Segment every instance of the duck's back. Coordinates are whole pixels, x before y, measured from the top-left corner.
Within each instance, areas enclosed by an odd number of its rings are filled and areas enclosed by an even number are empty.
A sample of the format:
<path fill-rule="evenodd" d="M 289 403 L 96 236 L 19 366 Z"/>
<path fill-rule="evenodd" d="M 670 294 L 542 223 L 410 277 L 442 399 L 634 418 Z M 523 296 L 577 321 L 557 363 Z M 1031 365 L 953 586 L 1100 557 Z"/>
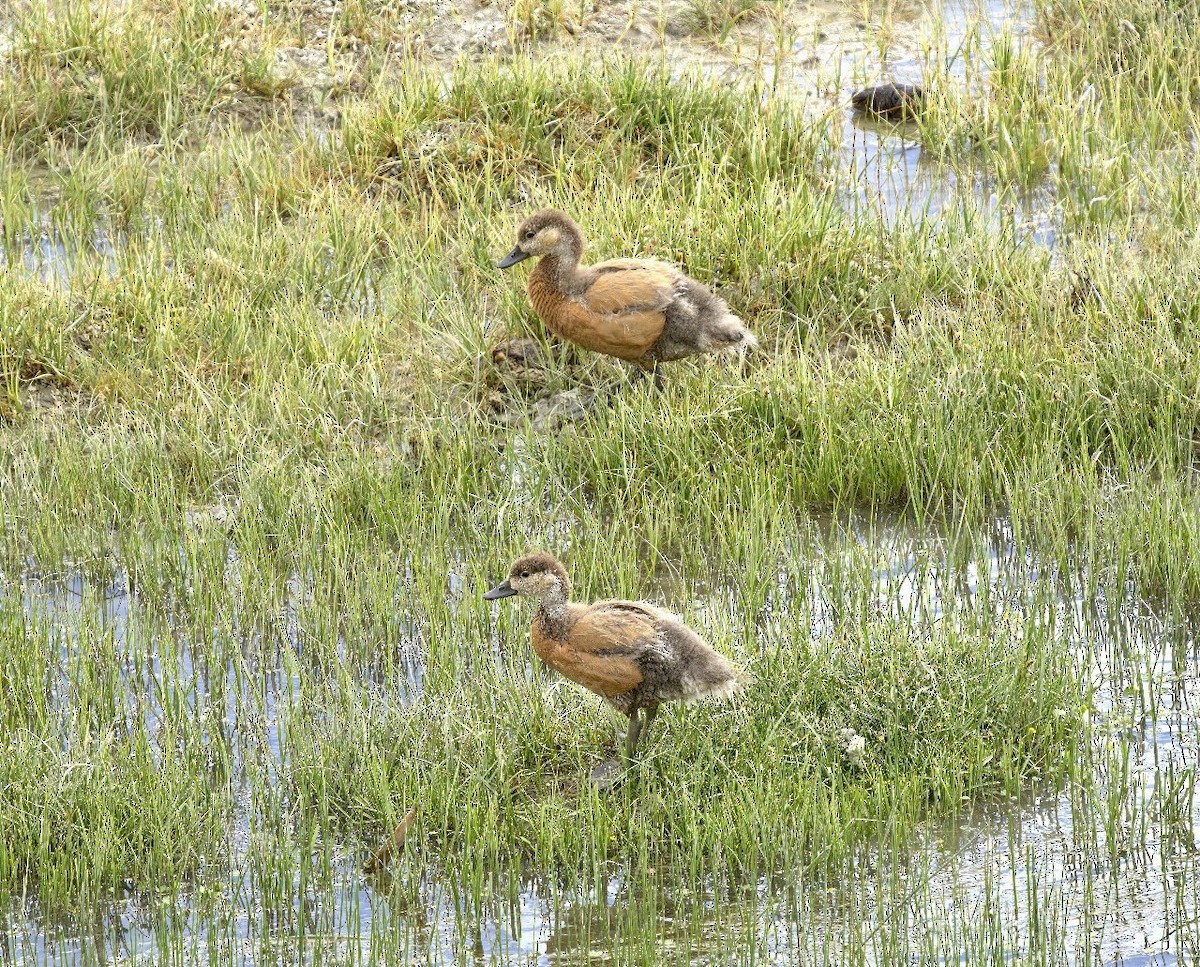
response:
<path fill-rule="evenodd" d="M 572 627 L 570 640 L 585 643 L 595 653 L 635 662 L 642 677 L 636 689 L 640 697 L 654 701 L 687 700 L 729 694 L 739 682 L 736 668 L 674 614 L 642 602 L 600 601 L 584 609 Z"/>

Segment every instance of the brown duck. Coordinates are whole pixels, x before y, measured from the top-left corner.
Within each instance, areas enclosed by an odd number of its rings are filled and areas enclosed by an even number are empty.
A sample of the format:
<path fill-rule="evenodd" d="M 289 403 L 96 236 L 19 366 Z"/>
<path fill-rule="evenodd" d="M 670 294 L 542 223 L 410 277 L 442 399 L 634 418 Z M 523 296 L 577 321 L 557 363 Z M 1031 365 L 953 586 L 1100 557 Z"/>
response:
<path fill-rule="evenodd" d="M 585 266 L 580 265 L 585 242 L 578 224 L 557 210 L 544 209 L 527 218 L 518 230 L 516 247 L 497 266 L 505 269 L 529 257 L 542 257 L 528 279 L 528 295 L 533 309 L 552 332 L 587 349 L 629 361 L 644 370 L 654 371 L 659 363 L 704 353 L 754 349 L 758 342 L 739 317 L 731 313 L 725 301 L 671 264 L 649 259 L 616 259 Z"/>
<path fill-rule="evenodd" d="M 507 580 L 483 595 L 489 601 L 520 594 L 538 599 L 531 633 L 533 650 L 546 664 L 598 695 L 630 719 L 625 748 L 626 765 L 632 762 L 641 731 L 652 722 L 662 701 L 729 697 L 745 682 L 745 676 L 731 662 L 708 645 L 676 616 L 643 602 L 612 600 L 585 605 L 570 601 L 570 583 L 565 569 L 551 554 L 540 552 L 522 557 L 512 564 Z M 601 787 L 613 786 L 624 774 L 619 761 L 611 760 L 596 767 L 590 776 Z"/>

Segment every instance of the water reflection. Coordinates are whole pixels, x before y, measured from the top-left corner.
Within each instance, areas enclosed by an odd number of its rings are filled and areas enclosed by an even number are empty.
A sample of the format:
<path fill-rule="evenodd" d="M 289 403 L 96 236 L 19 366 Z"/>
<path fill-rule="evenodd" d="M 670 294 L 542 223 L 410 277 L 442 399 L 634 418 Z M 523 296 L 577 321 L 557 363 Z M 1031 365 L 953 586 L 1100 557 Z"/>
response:
<path fill-rule="evenodd" d="M 120 249 L 126 241 L 101 218 L 85 233 L 70 233 L 53 225 L 47 212 L 35 209 L 30 228 L 0 244 L 0 271 L 15 266 L 43 282 L 67 288 L 77 279 L 90 279 L 96 276 L 113 277 L 117 272 Z"/>
<path fill-rule="evenodd" d="M 1017 239 L 1052 247 L 1057 238 L 1059 214 L 1052 190 L 1046 183 L 1030 189 L 1007 186 L 981 166 L 949 165 L 927 150 L 919 140 L 915 122 L 893 123 L 854 115 L 845 121 L 841 199 L 850 214 L 879 220 L 890 229 L 901 225 L 917 227 L 940 220 L 954 219 L 967 224 L 981 223 L 994 230 L 1005 230 Z"/>

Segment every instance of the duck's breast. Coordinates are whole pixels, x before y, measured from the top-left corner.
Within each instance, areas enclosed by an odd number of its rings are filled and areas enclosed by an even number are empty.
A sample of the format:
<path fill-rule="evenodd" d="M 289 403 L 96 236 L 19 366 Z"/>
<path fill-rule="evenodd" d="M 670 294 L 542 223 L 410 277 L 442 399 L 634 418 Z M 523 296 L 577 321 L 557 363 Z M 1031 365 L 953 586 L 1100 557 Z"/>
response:
<path fill-rule="evenodd" d="M 532 642 L 535 653 L 545 662 L 573 681 L 606 698 L 632 690 L 642 682 L 643 674 L 638 664 L 631 656 L 627 641 L 631 629 L 611 627 L 601 634 L 594 633 L 586 624 L 580 629 L 580 622 L 574 623 L 565 639 L 555 638 L 549 634 L 540 619 L 535 619 L 532 630 Z"/>

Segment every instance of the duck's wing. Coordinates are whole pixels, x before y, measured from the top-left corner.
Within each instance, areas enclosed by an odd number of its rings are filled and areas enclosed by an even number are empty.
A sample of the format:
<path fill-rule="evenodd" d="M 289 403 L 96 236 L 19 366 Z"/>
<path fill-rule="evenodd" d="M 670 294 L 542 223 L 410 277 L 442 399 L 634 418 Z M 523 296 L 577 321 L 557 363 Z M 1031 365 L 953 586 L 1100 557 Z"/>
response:
<path fill-rule="evenodd" d="M 538 267 L 529 275 L 528 290 L 533 308 L 553 332 L 588 349 L 631 361 L 641 359 L 659 339 L 666 325 L 665 307 L 671 303 L 673 280 L 668 267 L 650 269 L 634 260 L 620 260 L 584 269 L 586 285 L 579 291 L 567 296 Z"/>
<path fill-rule="evenodd" d="M 666 324 L 665 310 L 675 298 L 676 273 L 666 264 L 621 258 L 590 267 L 591 280 L 578 296 L 551 305 L 548 314 L 539 310 L 539 314 L 561 335 L 589 349 L 628 360 L 637 360 L 644 356 L 661 336 Z"/>
<path fill-rule="evenodd" d="M 728 697 L 750 679 L 709 645 L 676 615 L 643 602 L 609 601 L 593 605 L 589 611 L 608 633 L 605 645 L 611 653 L 636 664 L 641 676 L 639 693 L 660 701 L 677 699 L 692 700 L 707 697 Z M 622 635 L 613 635 L 611 628 L 628 628 Z M 577 636 L 573 628 L 572 639 Z"/>
<path fill-rule="evenodd" d="M 642 360 L 660 338 L 666 326 L 667 310 L 678 298 L 686 277 L 671 265 L 653 260 L 616 259 L 581 269 L 569 292 L 563 290 L 541 263 L 530 273 L 527 285 L 531 304 L 551 331 L 588 349 L 631 361 Z"/>
<path fill-rule="evenodd" d="M 582 294 L 582 299 L 591 311 L 600 314 L 658 314 L 663 312 L 676 297 L 680 277 L 678 271 L 667 263 L 641 259 L 614 259 L 593 265 L 594 278 Z"/>
<path fill-rule="evenodd" d="M 661 616 L 657 609 L 632 602 L 605 601 L 597 603 L 587 608 L 571 627 L 570 642 L 574 650 L 601 658 L 632 658 L 653 645 L 661 637 L 658 626 Z"/>

